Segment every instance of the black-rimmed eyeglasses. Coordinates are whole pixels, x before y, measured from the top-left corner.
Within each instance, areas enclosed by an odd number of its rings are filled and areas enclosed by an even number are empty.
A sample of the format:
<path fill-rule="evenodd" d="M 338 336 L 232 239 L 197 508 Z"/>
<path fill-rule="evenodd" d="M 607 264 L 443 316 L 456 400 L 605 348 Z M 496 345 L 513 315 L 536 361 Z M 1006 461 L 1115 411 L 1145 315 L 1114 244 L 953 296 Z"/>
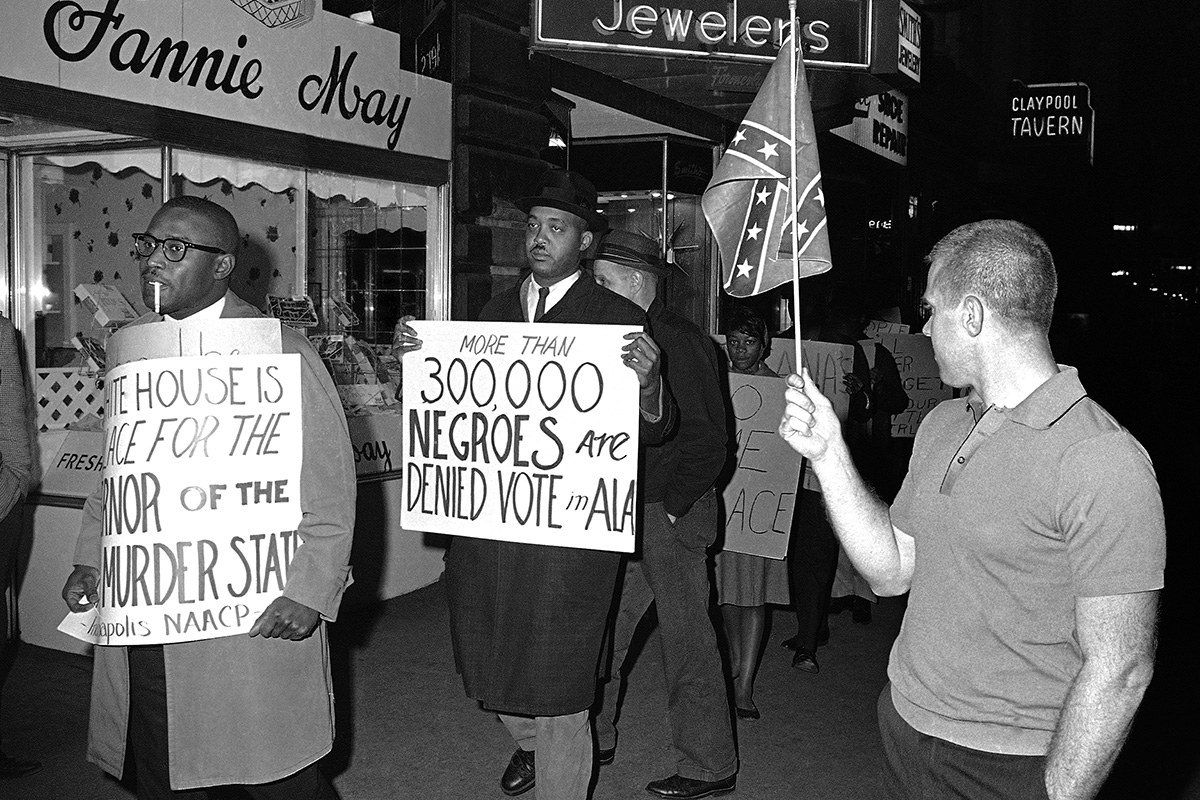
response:
<path fill-rule="evenodd" d="M 137 233 L 132 236 L 135 250 L 140 257 L 149 257 L 161 244 L 164 256 L 169 262 L 179 262 L 185 257 L 189 248 L 209 253 L 220 254 L 226 253 L 225 249 L 190 242 L 176 238 L 159 239 L 147 233 Z"/>

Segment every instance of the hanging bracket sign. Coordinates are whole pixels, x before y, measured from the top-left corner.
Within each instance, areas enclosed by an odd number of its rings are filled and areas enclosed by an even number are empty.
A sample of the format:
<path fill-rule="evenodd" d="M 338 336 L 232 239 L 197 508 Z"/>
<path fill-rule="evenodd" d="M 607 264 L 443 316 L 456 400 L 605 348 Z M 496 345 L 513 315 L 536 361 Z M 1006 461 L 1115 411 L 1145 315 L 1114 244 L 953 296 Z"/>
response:
<path fill-rule="evenodd" d="M 1090 90 L 1087 84 L 1074 82 L 1037 84 L 1025 84 L 1013 80 L 1011 90 L 1009 126 L 1010 144 L 1021 147 L 1051 147 L 1086 153 L 1087 163 L 1092 164 L 1094 129 L 1094 113 L 1090 101 Z"/>

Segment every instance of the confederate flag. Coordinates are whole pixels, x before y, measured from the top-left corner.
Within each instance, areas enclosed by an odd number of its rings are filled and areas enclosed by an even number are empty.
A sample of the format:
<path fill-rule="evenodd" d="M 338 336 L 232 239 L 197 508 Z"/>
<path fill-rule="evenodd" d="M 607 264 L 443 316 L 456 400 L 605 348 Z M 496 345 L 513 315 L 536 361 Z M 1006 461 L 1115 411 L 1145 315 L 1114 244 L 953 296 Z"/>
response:
<path fill-rule="evenodd" d="M 737 297 L 754 296 L 794 279 L 791 225 L 798 220 L 798 277 L 818 275 L 831 269 L 824 200 L 809 94 L 801 57 L 797 65 L 796 114 L 794 125 L 789 123 L 791 71 L 788 61 L 792 48 L 786 40 L 738 131 L 720 161 L 702 198 L 702 209 L 720 249 L 725 292 Z M 798 201 L 788 202 L 791 161 L 791 132 L 798 142 L 796 186 Z"/>

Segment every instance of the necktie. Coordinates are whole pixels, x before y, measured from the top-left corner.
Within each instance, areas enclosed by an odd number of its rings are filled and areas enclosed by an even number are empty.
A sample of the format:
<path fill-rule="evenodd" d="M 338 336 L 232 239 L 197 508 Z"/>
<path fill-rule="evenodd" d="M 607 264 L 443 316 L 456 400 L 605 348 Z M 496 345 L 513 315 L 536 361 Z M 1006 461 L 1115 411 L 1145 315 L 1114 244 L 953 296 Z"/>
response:
<path fill-rule="evenodd" d="M 547 287 L 540 287 L 538 291 L 539 295 L 533 319 L 534 322 L 540 321 L 546 310 L 546 303 L 549 290 Z"/>

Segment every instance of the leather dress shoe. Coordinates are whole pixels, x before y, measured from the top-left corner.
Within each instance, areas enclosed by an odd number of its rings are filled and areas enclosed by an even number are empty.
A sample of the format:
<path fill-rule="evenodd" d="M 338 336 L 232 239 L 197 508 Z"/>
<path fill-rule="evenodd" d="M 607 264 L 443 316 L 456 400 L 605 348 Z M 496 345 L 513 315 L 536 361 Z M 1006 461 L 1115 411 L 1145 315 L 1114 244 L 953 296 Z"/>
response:
<path fill-rule="evenodd" d="M 797 649 L 794 655 L 792 663 L 793 668 L 812 674 L 817 674 L 819 671 L 819 666 L 815 658 L 815 654 L 809 651 L 802 649 Z"/>
<path fill-rule="evenodd" d="M 647 791 L 658 796 L 675 800 L 692 800 L 709 796 L 726 794 L 734 791 L 736 787 L 736 774 L 727 777 L 716 781 L 706 781 L 687 778 L 677 775 L 649 783 L 646 787 Z"/>
<path fill-rule="evenodd" d="M 500 784 L 503 792 L 509 796 L 516 796 L 522 794 L 535 786 L 535 751 L 528 751 L 518 748 L 513 755 L 501 778 Z"/>
<path fill-rule="evenodd" d="M 611 764 L 615 759 L 615 755 L 616 747 L 606 749 L 598 749 L 596 755 L 596 763 L 601 766 Z"/>
<path fill-rule="evenodd" d="M 830 632 L 828 628 L 824 628 L 818 632 L 816 644 L 819 647 L 827 645 L 830 638 Z M 781 646 L 790 650 L 796 650 L 799 645 L 799 636 L 793 636 L 782 641 Z"/>

